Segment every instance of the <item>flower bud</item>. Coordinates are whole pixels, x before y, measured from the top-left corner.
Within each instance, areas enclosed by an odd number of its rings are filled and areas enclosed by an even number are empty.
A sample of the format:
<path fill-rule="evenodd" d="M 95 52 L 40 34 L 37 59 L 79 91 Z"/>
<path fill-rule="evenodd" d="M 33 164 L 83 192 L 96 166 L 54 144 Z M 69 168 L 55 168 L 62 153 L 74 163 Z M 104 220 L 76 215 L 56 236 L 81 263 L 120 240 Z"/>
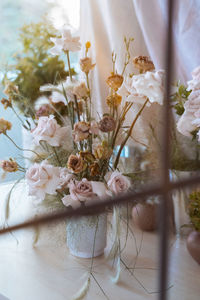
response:
<path fill-rule="evenodd" d="M 155 67 L 153 63 L 148 56 L 138 56 L 134 58 L 133 61 L 134 66 L 142 72 L 151 71 L 155 69 Z"/>
<path fill-rule="evenodd" d="M 106 82 L 109 86 L 111 88 L 116 91 L 120 88 L 123 82 L 123 76 L 118 74 L 114 74 L 114 75 L 109 76 L 106 81 Z"/>
<path fill-rule="evenodd" d="M 109 132 L 114 130 L 116 126 L 116 122 L 113 117 L 109 116 L 104 116 L 102 120 L 99 123 L 99 129 L 103 132 Z"/>
<path fill-rule="evenodd" d="M 110 107 L 114 107 L 116 108 L 120 105 L 122 100 L 122 96 L 119 95 L 115 93 L 116 94 L 111 95 L 106 98 L 107 105 Z"/>
<path fill-rule="evenodd" d="M 11 159 L 9 160 L 3 160 L 0 164 L 1 168 L 6 172 L 14 172 L 18 171 L 18 166 L 17 162 Z"/>
<path fill-rule="evenodd" d="M 92 70 L 95 66 L 95 64 L 92 64 L 92 62 L 91 58 L 87 57 L 86 57 L 80 60 L 80 67 L 83 72 L 87 74 L 88 74 L 90 70 Z"/>
<path fill-rule="evenodd" d="M 0 135 L 1 133 L 6 134 L 6 131 L 11 129 L 12 128 L 12 124 L 8 121 L 2 118 L 0 120 Z"/>

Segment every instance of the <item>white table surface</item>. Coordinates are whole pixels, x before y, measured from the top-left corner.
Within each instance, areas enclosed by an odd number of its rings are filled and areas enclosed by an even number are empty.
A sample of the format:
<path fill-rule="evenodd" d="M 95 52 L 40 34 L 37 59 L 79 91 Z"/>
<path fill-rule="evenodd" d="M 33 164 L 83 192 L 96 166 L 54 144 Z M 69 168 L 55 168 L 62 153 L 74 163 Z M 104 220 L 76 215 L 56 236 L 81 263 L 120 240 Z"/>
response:
<path fill-rule="evenodd" d="M 86 259 L 79 259 L 70 255 L 65 244 L 51 244 L 39 242 L 34 248 L 31 241 L 28 237 L 32 235 L 32 231 L 23 231 L 13 234 L 9 234 L 0 237 L 0 293 L 11 300 L 70 300 L 72 297 L 85 281 L 85 275 L 90 266 L 91 261 Z M 126 250 L 122 253 L 122 258 L 130 268 L 134 266 L 135 260 L 137 260 L 133 276 L 121 263 L 121 274 L 119 283 L 117 285 L 112 283 L 111 276 L 115 274 L 112 264 L 107 262 L 103 256 L 95 259 L 93 271 L 95 277 L 104 290 L 109 300 L 129 300 L 157 299 L 158 293 L 151 293 L 157 291 L 158 259 L 158 237 L 157 233 L 144 233 L 133 227 L 134 232 L 138 247 L 142 238 L 142 243 L 141 250 L 137 259 L 134 239 L 130 236 Z M 173 285 L 169 290 L 169 300 L 196 300 L 200 299 L 200 267 L 190 256 L 185 245 L 185 240 L 179 239 L 172 235 L 170 242 L 170 273 L 169 286 Z M 93 279 L 88 294 L 85 299 L 94 300 L 106 299 L 102 292 Z M 24 187 L 20 187 L 13 195 L 13 202 L 16 209 L 15 214 L 18 211 L 16 203 L 19 195 L 24 199 L 21 204 L 28 199 Z M 5 195 L 8 190 L 8 185 L 3 185 L 0 189 L 1 193 L 0 210 L 2 218 L 5 207 L 4 199 Z M 9 225 L 17 220 L 13 217 L 14 221 L 8 220 Z M 22 222 L 25 212 L 24 208 L 24 214 L 20 215 Z M 24 193 L 18 191 L 22 189 Z M 144 286 L 147 291 L 141 286 Z"/>

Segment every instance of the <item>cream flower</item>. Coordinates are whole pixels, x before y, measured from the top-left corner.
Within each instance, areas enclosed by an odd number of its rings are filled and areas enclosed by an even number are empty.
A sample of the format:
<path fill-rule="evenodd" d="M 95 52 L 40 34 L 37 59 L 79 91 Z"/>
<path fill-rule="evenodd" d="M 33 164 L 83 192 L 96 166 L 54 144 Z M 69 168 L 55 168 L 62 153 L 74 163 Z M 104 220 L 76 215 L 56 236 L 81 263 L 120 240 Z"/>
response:
<path fill-rule="evenodd" d="M 66 29 L 63 29 L 62 32 L 62 37 L 60 38 L 50 38 L 51 40 L 55 45 L 54 47 L 50 49 L 50 53 L 53 55 L 59 55 L 63 52 L 61 51 L 70 51 L 75 52 L 80 50 L 81 48 L 81 43 L 79 42 L 80 38 L 81 37 L 73 37 L 70 30 Z"/>
<path fill-rule="evenodd" d="M 127 177 L 123 175 L 119 172 L 118 171 L 114 171 L 111 175 L 107 183 L 109 189 L 112 193 L 116 195 L 122 193 L 127 192 L 130 187 L 130 181 Z"/>
<path fill-rule="evenodd" d="M 142 96 L 144 95 L 139 95 L 136 91 L 136 90 L 132 85 L 132 78 L 128 76 L 126 77 L 125 77 L 122 85 L 118 91 L 118 93 L 123 99 L 124 100 L 128 102 L 132 102 L 134 103 L 143 105 L 147 98 L 148 97 Z M 150 103 L 147 103 L 147 106 L 150 106 Z"/>
<path fill-rule="evenodd" d="M 69 184 L 68 184 L 70 195 L 66 195 L 62 200 L 62 201 L 65 206 L 69 206 L 76 207 L 80 206 L 81 202 L 89 203 L 98 199 L 106 197 L 106 188 L 103 182 L 88 181 L 87 179 L 83 178 L 81 181 L 71 180 Z"/>
<path fill-rule="evenodd" d="M 129 77 L 125 78 L 125 79 L 122 86 L 119 90 L 118 93 L 123 97 L 127 97 L 127 101 L 136 103 L 143 104 L 146 100 L 148 97 L 150 103 L 156 103 L 161 104 L 163 103 L 164 95 L 164 71 L 160 70 L 159 71 L 151 72 L 147 72 L 143 74 L 135 75 L 131 78 Z"/>
<path fill-rule="evenodd" d="M 88 138 L 89 135 L 90 125 L 89 123 L 83 121 L 79 121 L 81 122 L 78 122 L 74 124 L 73 137 L 74 141 L 77 142 L 81 141 Z"/>
<path fill-rule="evenodd" d="M 147 72 L 144 74 L 136 75 L 132 77 L 132 87 L 136 89 L 135 90 L 137 94 L 148 98 L 151 104 L 155 102 L 159 104 L 163 104 L 164 92 L 164 72 L 160 70 L 160 71 L 151 72 Z"/>
<path fill-rule="evenodd" d="M 189 91 L 192 90 L 196 90 L 200 89 L 200 66 L 199 66 L 193 70 L 192 75 L 192 80 L 188 81 L 187 84 L 188 82 L 188 86 L 187 90 Z"/>
<path fill-rule="evenodd" d="M 189 96 L 184 106 L 185 110 L 183 114 L 180 118 L 177 124 L 177 128 L 180 133 L 186 136 L 191 137 L 191 132 L 195 130 L 199 127 L 200 127 L 200 92 L 198 89 L 197 91 L 193 91 Z"/>
<path fill-rule="evenodd" d="M 63 145 L 64 140 L 68 138 L 70 131 L 69 127 L 62 127 L 58 124 L 53 115 L 48 116 L 50 117 L 41 117 L 39 118 L 37 127 L 32 131 L 32 135 L 36 144 L 36 145 L 40 145 L 40 141 L 45 141 L 50 145 L 56 147 L 62 145 Z"/>
<path fill-rule="evenodd" d="M 78 97 L 76 98 L 80 99 L 88 97 L 88 90 L 84 82 L 82 82 L 78 85 L 76 85 L 73 89 L 73 93 Z"/>
<path fill-rule="evenodd" d="M 55 195 L 56 195 L 56 190 L 59 186 L 60 182 L 60 171 L 58 167 L 55 167 L 49 164 L 45 161 L 44 160 L 41 164 L 35 163 L 30 167 L 26 173 L 26 179 L 29 189 L 29 195 L 38 197 L 40 200 L 44 200 L 46 194 Z"/>

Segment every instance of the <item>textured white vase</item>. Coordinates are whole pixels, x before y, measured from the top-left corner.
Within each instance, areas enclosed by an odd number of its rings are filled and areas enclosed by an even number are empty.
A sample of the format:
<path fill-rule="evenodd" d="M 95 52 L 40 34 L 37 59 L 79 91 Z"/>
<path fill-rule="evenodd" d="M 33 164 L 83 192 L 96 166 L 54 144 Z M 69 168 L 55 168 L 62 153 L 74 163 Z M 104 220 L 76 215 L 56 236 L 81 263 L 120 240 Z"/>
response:
<path fill-rule="evenodd" d="M 76 218 L 72 218 L 67 221 L 67 245 L 71 254 L 77 257 L 86 258 L 90 258 L 99 256 L 103 254 L 106 246 L 107 230 L 107 214 L 99 214 L 101 215 L 89 216 L 83 216 Z"/>

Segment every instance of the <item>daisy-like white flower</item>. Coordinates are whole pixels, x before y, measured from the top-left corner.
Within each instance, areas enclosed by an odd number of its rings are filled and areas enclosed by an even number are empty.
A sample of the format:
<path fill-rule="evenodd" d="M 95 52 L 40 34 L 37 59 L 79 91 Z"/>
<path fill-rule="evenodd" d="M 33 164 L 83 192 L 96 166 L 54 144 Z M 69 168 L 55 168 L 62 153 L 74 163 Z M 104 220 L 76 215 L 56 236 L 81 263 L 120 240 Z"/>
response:
<path fill-rule="evenodd" d="M 80 50 L 81 48 L 80 37 L 73 37 L 70 30 L 68 29 L 63 29 L 61 38 L 51 38 L 51 40 L 55 45 L 54 47 L 50 49 L 50 53 L 53 55 L 59 55 L 63 52 L 61 51 L 68 51 L 75 52 Z"/>

